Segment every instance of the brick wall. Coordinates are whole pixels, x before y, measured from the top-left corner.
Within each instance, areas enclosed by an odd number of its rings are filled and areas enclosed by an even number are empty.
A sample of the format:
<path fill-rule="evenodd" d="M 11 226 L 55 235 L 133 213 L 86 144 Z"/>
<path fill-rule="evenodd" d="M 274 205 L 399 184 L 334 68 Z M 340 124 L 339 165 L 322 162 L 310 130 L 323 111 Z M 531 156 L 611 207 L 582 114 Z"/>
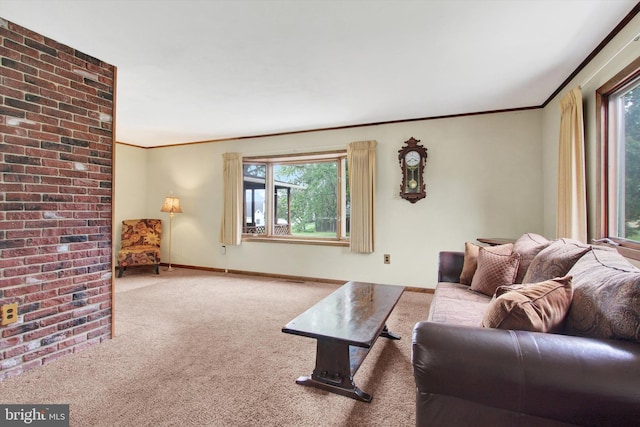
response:
<path fill-rule="evenodd" d="M 0 327 L 0 380 L 89 347 L 111 337 L 112 271 L 112 192 L 113 136 L 112 125 L 115 67 L 0 18 L 0 305 L 18 302 L 18 322 Z"/>

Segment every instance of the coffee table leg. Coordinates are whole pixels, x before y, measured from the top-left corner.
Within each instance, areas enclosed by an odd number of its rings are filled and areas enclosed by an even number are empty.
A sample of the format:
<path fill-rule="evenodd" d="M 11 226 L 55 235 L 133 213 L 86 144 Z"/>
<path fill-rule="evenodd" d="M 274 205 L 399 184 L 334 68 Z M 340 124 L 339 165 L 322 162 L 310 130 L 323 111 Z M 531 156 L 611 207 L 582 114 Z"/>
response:
<path fill-rule="evenodd" d="M 311 377 L 307 376 L 299 377 L 296 381 L 297 384 L 319 388 L 328 391 L 368 403 L 372 401 L 372 396 L 361 390 L 356 386 L 353 380 L 349 346 L 350 345 L 321 340 L 317 340 L 316 365 Z"/>
<path fill-rule="evenodd" d="M 401 338 L 400 336 L 388 330 L 387 326 L 385 325 L 381 333 L 380 332 L 380 336 L 391 339 L 396 340 L 400 340 Z"/>

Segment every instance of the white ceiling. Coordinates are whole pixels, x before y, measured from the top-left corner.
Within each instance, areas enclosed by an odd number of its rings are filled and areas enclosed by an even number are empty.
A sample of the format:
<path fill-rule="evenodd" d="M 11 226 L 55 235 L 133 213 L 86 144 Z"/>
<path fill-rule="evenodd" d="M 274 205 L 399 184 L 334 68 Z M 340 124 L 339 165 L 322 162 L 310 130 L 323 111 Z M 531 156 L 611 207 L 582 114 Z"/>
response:
<path fill-rule="evenodd" d="M 146 147 L 381 122 L 517 108 L 542 105 L 636 4 L 636 0 L 333 0 L 0 0 L 0 16 L 118 67 L 116 140 Z"/>

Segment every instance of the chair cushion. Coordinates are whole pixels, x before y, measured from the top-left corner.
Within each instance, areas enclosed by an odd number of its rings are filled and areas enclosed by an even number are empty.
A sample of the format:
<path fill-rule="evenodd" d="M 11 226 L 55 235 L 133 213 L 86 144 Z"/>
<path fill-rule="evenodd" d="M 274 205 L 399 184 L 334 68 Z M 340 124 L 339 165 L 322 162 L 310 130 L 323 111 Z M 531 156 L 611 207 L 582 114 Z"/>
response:
<path fill-rule="evenodd" d="M 138 265 L 152 265 L 159 264 L 160 260 L 160 248 L 155 246 L 144 245 L 123 249 L 118 252 L 118 262 L 119 266 L 124 267 Z"/>

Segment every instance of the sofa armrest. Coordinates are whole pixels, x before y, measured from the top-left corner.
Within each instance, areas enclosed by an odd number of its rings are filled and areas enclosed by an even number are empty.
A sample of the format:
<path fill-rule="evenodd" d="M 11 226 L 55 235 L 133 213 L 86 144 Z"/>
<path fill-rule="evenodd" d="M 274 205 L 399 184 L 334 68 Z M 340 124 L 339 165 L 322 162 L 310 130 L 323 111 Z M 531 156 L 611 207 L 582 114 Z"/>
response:
<path fill-rule="evenodd" d="M 412 360 L 418 395 L 437 394 L 528 415 L 581 425 L 615 426 L 640 425 L 640 344 L 615 340 L 602 340 L 562 335 L 479 328 L 420 321 L 413 330 Z"/>
<path fill-rule="evenodd" d="M 451 282 L 458 283 L 463 268 L 464 260 L 464 252 L 446 251 L 440 251 L 439 255 L 438 282 Z"/>

